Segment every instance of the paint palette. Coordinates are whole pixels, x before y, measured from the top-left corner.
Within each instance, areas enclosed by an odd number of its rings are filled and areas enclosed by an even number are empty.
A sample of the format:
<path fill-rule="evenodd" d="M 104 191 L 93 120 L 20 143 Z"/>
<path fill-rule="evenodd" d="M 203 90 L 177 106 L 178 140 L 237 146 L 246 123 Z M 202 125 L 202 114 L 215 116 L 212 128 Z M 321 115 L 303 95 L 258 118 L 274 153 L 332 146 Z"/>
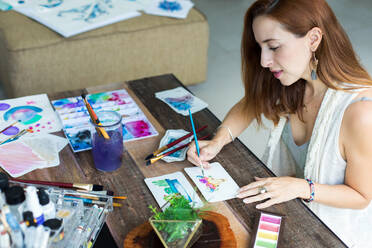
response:
<path fill-rule="evenodd" d="M 274 248 L 278 247 L 279 236 L 282 231 L 283 225 L 283 216 L 281 216 L 265 212 L 259 212 L 258 221 L 255 230 L 257 230 L 255 235 L 251 242 L 251 247 L 256 248 Z"/>
<path fill-rule="evenodd" d="M 158 135 L 159 134 L 135 102 L 129 95 L 125 89 L 113 91 L 87 95 L 86 98 L 94 110 L 95 112 L 104 111 L 115 111 L 120 114 L 123 118 L 122 122 L 123 126 L 123 141 L 131 141 L 141 139 Z M 77 152 L 91 149 L 90 129 L 91 129 L 89 113 L 88 113 L 82 98 L 80 96 L 52 101 L 52 103 L 62 123 L 65 134 L 69 141 L 74 152 Z"/>

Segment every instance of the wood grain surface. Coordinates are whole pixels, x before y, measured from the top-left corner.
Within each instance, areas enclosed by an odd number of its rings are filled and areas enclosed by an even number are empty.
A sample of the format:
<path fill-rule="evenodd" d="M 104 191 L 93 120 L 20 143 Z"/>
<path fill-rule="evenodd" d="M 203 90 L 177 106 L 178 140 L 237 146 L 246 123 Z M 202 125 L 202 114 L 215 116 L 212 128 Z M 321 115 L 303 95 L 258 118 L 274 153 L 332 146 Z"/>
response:
<path fill-rule="evenodd" d="M 159 132 L 159 136 L 131 142 L 125 142 L 125 149 L 123 163 L 120 169 L 113 172 L 100 172 L 95 169 L 90 151 L 74 153 L 68 145 L 60 153 L 60 165 L 56 167 L 34 171 L 25 175 L 22 179 L 30 179 L 82 183 L 92 183 L 104 185 L 106 189 L 113 190 L 116 195 L 124 195 L 128 197 L 121 208 L 116 208 L 108 217 L 106 222 L 118 246 L 123 248 L 123 243 L 126 236 L 131 230 L 146 222 L 152 214 L 147 205 L 158 206 L 144 182 L 144 178 L 157 176 L 182 170 L 187 167 L 192 165 L 188 162 L 167 163 L 160 161 L 150 166 L 145 166 L 144 158 L 158 147 L 160 140 L 166 129 L 180 129 L 191 130 L 189 118 L 176 113 L 164 103 L 155 97 L 155 92 L 175 88 L 183 85 L 171 74 L 137 80 L 126 83 L 120 83 L 49 95 L 49 99 L 52 100 L 81 95 L 83 93 L 91 93 L 126 88 Z M 283 247 L 346 247 L 300 200 L 294 200 L 265 210 L 275 213 L 285 215 L 285 222 L 284 231 L 279 243 Z M 254 176 L 267 177 L 273 175 L 258 158 L 237 139 L 236 141 L 226 146 L 214 160 L 220 162 L 240 187 L 253 181 Z M 247 247 L 254 225 L 255 211 L 255 204 L 245 205 L 240 199 L 235 199 L 225 202 L 207 204 L 210 209 L 226 216 L 235 235 L 238 247 Z M 199 135 L 212 134 L 221 122 L 209 110 L 205 109 L 193 115 L 196 127 L 207 124 L 209 127 Z M 63 131 L 56 134 L 63 137 Z"/>

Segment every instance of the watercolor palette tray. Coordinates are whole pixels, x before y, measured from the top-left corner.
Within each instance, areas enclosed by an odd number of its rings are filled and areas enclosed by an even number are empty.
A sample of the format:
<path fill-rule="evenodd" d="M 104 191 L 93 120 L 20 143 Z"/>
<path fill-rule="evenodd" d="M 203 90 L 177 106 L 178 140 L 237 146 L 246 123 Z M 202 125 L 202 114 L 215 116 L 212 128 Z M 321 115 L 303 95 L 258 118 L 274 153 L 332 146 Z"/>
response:
<path fill-rule="evenodd" d="M 252 236 L 251 245 L 250 247 L 255 248 L 278 248 L 279 239 L 281 235 L 283 228 L 283 223 L 284 217 L 270 213 L 264 212 L 259 212 L 256 223 L 254 236 Z"/>
<path fill-rule="evenodd" d="M 122 122 L 123 126 L 123 141 L 131 141 L 156 136 L 158 133 L 139 107 L 125 89 L 120 90 L 112 91 L 87 95 L 86 98 L 91 105 L 95 112 L 111 110 L 120 114 L 123 118 Z M 74 152 L 77 152 L 91 149 L 90 130 L 91 127 L 89 122 L 90 118 L 82 98 L 79 96 L 52 101 L 52 104 L 61 120 L 64 132 L 69 141 Z"/>

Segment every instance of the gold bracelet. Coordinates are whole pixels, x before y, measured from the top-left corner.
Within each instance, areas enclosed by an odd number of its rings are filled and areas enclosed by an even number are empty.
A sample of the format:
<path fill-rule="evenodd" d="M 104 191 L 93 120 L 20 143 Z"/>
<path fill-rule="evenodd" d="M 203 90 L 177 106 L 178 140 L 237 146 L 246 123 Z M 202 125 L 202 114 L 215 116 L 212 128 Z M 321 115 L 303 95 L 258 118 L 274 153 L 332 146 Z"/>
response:
<path fill-rule="evenodd" d="M 235 139 L 229 127 L 224 125 L 220 125 L 217 129 L 218 130 L 220 128 L 226 128 L 227 129 L 232 141 L 236 140 Z"/>

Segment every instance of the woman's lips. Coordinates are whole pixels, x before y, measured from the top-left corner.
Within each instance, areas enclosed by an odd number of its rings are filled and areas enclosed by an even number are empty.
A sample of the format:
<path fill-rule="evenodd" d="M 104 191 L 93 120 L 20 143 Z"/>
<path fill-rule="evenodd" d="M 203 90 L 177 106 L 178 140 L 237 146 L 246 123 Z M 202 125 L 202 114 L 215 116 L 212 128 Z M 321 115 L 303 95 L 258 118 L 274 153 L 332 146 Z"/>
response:
<path fill-rule="evenodd" d="M 273 71 L 274 77 L 275 77 L 279 79 L 283 72 L 282 70 L 278 71 Z"/>

